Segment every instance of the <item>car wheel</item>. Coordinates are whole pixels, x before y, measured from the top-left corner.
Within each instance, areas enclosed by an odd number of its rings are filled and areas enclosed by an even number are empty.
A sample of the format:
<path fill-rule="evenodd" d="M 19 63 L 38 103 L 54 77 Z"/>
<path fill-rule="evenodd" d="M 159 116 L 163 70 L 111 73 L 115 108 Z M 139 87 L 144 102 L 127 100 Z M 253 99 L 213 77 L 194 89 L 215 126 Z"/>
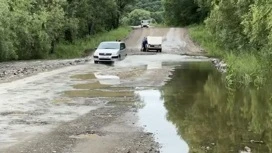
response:
<path fill-rule="evenodd" d="M 96 64 L 100 63 L 98 61 L 94 61 L 95 65 Z"/>
<path fill-rule="evenodd" d="M 121 59 L 121 55 L 119 53 L 118 58 L 120 61 Z"/>

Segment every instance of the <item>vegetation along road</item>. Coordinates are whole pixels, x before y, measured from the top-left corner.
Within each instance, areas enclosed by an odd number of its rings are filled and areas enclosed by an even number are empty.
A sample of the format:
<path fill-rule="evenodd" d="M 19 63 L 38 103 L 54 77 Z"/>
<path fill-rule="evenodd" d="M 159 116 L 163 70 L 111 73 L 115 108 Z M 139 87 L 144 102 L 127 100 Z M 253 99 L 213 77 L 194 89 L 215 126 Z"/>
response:
<path fill-rule="evenodd" d="M 222 1 L 212 0 L 115 0 L 52 0 L 48 1 L 18 0 L 0 1 L 0 149 L 1 153 L 156 153 L 221 153 L 225 152 L 246 153 L 272 153 L 271 90 L 271 83 L 272 7 L 271 0 L 240 1 L 226 0 Z M 126 57 L 113 63 L 102 63 L 94 64 L 93 52 L 100 42 L 122 40 L 126 45 Z M 162 36 L 162 52 L 140 52 L 143 38 L 149 36 Z M 150 28 L 140 28 L 141 20 L 150 20 Z"/>

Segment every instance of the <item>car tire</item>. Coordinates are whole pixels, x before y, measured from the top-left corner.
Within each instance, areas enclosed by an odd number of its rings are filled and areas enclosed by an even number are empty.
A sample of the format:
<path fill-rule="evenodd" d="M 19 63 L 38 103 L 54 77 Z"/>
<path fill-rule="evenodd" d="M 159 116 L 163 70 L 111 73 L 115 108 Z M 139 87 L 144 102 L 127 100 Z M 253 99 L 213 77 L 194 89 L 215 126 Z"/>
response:
<path fill-rule="evenodd" d="M 96 64 L 100 63 L 98 61 L 94 61 L 95 65 Z"/>
<path fill-rule="evenodd" d="M 121 59 L 121 55 L 119 53 L 118 58 L 119 62 Z"/>

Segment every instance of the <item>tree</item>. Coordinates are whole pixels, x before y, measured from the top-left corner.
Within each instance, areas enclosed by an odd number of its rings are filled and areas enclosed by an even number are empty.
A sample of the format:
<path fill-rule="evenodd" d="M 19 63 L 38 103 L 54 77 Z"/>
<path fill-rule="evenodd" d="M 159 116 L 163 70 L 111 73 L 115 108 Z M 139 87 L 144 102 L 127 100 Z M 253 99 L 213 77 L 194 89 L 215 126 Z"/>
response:
<path fill-rule="evenodd" d="M 130 25 L 139 25 L 141 24 L 140 21 L 146 19 L 144 20 L 152 18 L 151 17 L 151 13 L 148 11 L 140 9 L 135 9 L 135 10 L 129 13 L 128 16 L 128 21 Z"/>
<path fill-rule="evenodd" d="M 10 14 L 10 10 L 9 1 L 0 1 L 0 36 L 1 34 L 0 41 L 0 58 L 1 60 L 16 59 L 18 58 L 16 54 L 15 49 L 14 43 L 12 40 L 16 39 L 18 37 L 16 37 L 14 32 L 11 26 L 15 23 L 12 23 L 13 16 Z"/>
<path fill-rule="evenodd" d="M 204 15 L 203 12 L 199 11 L 199 7 L 194 1 L 190 0 L 165 0 L 163 1 L 163 5 L 165 12 L 165 13 L 164 17 L 167 24 L 176 26 L 181 25 L 183 26 L 188 25 L 195 23 L 199 23 L 203 21 L 206 16 L 205 17 L 206 11 Z"/>
<path fill-rule="evenodd" d="M 122 17 L 124 12 L 125 12 L 125 8 L 130 4 L 136 1 L 134 0 L 115 0 L 117 5 L 117 8 L 119 12 L 118 11 L 117 17 L 115 21 L 115 26 L 118 27 L 120 23 L 121 17 Z"/>
<path fill-rule="evenodd" d="M 256 0 L 250 5 L 248 13 L 245 14 L 242 19 L 243 19 L 241 23 L 244 27 L 243 31 L 246 35 L 249 41 L 249 42 L 254 48 L 259 49 L 266 47 L 268 46 L 266 45 L 272 45 L 272 17 L 272 10 L 271 1 L 267 0 L 261 1 L 263 0 Z"/>

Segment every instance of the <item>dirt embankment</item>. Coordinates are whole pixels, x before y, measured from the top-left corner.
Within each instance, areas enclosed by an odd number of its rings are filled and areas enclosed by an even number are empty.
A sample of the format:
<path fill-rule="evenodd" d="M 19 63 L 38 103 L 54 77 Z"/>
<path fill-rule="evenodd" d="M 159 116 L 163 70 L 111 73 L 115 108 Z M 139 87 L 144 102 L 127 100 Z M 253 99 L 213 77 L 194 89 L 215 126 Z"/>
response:
<path fill-rule="evenodd" d="M 5 62 L 1 63 L 0 68 L 0 83 L 11 81 L 22 78 L 32 75 L 42 72 L 53 70 L 55 69 L 73 65 L 77 65 L 86 63 L 86 62 L 90 61 L 90 58 L 86 57 L 88 58 L 84 58 L 65 60 L 41 60 L 25 61 L 21 61 Z"/>

